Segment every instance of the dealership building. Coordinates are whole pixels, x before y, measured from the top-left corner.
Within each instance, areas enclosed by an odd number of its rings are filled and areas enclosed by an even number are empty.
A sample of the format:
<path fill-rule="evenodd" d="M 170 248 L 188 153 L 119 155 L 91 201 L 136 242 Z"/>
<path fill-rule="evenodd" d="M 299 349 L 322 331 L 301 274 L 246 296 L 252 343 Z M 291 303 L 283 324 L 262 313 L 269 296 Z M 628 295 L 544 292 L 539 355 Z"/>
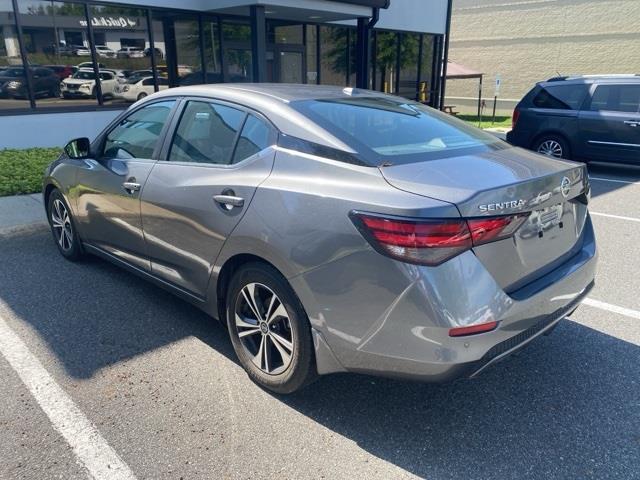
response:
<path fill-rule="evenodd" d="M 0 0 L 0 147 L 61 146 L 71 137 L 93 136 L 131 102 L 159 89 L 206 83 L 249 82 L 306 83 L 371 89 L 393 93 L 439 108 L 444 98 L 443 67 L 446 63 L 447 35 L 452 0 L 211 0 L 124 0 L 107 2 L 32 0 Z M 125 88 L 136 92 L 133 96 L 122 95 Z M 72 75 L 83 77 L 82 81 L 73 82 Z"/>

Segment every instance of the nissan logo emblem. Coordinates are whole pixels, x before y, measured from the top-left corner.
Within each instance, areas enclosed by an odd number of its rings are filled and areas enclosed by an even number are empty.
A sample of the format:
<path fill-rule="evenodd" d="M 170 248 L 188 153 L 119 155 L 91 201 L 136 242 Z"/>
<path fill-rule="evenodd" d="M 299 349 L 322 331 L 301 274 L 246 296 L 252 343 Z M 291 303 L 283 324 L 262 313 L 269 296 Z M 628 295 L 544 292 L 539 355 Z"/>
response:
<path fill-rule="evenodd" d="M 563 177 L 560 187 L 562 195 L 567 198 L 569 194 L 570 193 L 571 185 L 570 179 L 567 177 Z"/>

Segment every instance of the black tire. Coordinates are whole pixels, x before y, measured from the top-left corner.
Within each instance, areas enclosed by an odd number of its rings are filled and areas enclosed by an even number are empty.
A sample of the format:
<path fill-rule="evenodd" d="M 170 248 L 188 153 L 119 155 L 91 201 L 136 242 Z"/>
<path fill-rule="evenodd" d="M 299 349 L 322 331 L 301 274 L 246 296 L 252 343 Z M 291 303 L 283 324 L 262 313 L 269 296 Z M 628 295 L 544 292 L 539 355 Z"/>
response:
<path fill-rule="evenodd" d="M 309 320 L 298 298 L 284 277 L 274 268 L 262 263 L 250 263 L 239 268 L 230 281 L 226 299 L 226 312 L 227 324 L 233 346 L 241 364 L 251 379 L 260 386 L 277 393 L 286 394 L 296 391 L 313 381 L 317 377 L 314 351 Z M 268 335 L 258 331 L 254 336 L 244 336 L 245 340 L 240 339 L 238 327 L 235 318 L 236 308 L 242 305 L 243 300 L 242 291 L 245 287 L 254 283 L 264 286 L 274 294 L 285 309 L 288 318 L 279 317 L 284 324 L 267 326 Z M 268 373 L 253 362 L 251 353 L 246 347 L 247 341 L 255 342 L 255 348 L 260 340 L 265 339 L 267 347 L 273 354 L 274 364 L 279 356 L 284 361 L 284 357 L 277 352 L 276 343 L 270 336 L 277 325 L 281 329 L 288 321 L 289 330 L 274 330 L 275 332 L 284 336 L 288 333 L 293 347 L 288 366 L 282 371 L 277 373 Z M 263 302 L 255 302 L 261 312 L 264 316 L 268 298 Z M 262 366 L 262 356 L 259 360 Z"/>
<path fill-rule="evenodd" d="M 561 136 L 550 134 L 544 134 L 537 138 L 532 148 L 536 152 L 557 158 L 571 159 L 571 152 L 569 144 L 567 140 Z M 555 146 L 560 149 L 559 154 L 546 153 L 550 150 L 547 146 Z"/>
<path fill-rule="evenodd" d="M 141 92 L 137 97 L 137 99 L 138 101 L 146 97 L 148 95 L 144 92 Z"/>
<path fill-rule="evenodd" d="M 71 261 L 78 261 L 84 256 L 80 239 L 78 235 L 76 226 L 68 204 L 59 190 L 55 189 L 51 193 L 48 200 L 47 211 L 47 217 L 54 240 L 58 249 L 62 256 Z M 68 216 L 68 223 L 64 221 L 65 216 L 59 208 L 62 204 Z M 60 236 L 63 230 L 67 230 L 65 238 L 61 240 Z M 64 226 L 59 226 L 61 219 Z M 56 205 L 57 202 L 61 202 L 61 204 Z"/>

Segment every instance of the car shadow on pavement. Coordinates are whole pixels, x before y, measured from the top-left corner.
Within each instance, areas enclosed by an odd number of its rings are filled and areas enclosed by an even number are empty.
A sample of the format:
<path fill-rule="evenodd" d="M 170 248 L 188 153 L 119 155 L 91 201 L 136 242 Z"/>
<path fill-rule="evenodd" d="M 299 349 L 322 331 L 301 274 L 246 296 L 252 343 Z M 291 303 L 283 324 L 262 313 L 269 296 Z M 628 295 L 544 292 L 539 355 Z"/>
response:
<path fill-rule="evenodd" d="M 493 367 L 478 378 L 445 385 L 422 384 L 348 374 L 325 376 L 295 395 L 273 397 L 321 425 L 354 442 L 365 451 L 418 476 L 430 478 L 640 478 L 640 347 L 581 325 L 566 319 L 550 336 L 539 338 L 518 355 Z M 38 333 L 73 378 L 90 378 L 100 369 L 165 346 L 193 335 L 232 361 L 237 362 L 225 329 L 199 310 L 105 261 L 91 259 L 77 265 L 60 258 L 47 231 L 0 240 L 0 299 Z"/>
<path fill-rule="evenodd" d="M 225 330 L 217 321 L 191 305 L 128 272 L 96 257 L 90 256 L 77 264 L 61 258 L 48 230 L 0 239 L 0 298 L 16 315 L 30 324 L 46 342 L 70 376 L 81 379 L 89 378 L 100 369 L 162 347 L 187 337 L 194 336 L 209 344 L 220 353 L 235 361 L 235 355 Z"/>
<path fill-rule="evenodd" d="M 354 441 L 364 450 L 418 476 L 429 478 L 566 478 L 640 478 L 640 347 L 565 319 L 549 337 L 541 337 L 520 353 L 496 365 L 478 378 L 444 385 L 431 385 L 352 375 L 336 375 L 323 378 L 294 396 L 280 397 L 281 401 L 341 435 Z"/>

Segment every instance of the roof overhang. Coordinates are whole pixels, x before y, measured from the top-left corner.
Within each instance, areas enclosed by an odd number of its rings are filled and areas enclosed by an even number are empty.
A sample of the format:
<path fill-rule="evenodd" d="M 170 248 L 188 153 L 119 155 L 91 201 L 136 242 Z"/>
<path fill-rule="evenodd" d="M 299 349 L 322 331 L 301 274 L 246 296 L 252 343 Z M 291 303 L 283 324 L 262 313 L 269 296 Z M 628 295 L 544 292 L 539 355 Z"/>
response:
<path fill-rule="evenodd" d="M 343 1 L 321 0 L 215 0 L 207 10 L 213 13 L 248 16 L 251 5 L 260 5 L 265 7 L 265 13 L 267 18 L 306 22 L 327 22 L 354 19 L 361 17 L 371 17 L 373 7 L 383 7 L 388 4 L 390 0 L 349 0 Z"/>

